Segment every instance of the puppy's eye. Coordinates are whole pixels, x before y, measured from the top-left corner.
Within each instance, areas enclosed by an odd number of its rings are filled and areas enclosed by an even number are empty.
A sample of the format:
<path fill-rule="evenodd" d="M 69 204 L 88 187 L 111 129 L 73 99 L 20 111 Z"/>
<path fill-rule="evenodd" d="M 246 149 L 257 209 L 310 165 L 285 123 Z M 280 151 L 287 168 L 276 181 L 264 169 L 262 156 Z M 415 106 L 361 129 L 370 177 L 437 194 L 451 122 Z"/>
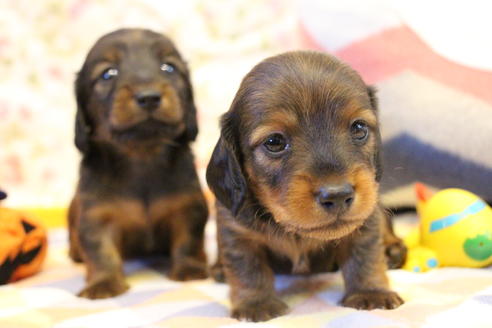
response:
<path fill-rule="evenodd" d="M 169 63 L 163 63 L 160 67 L 161 70 L 166 73 L 172 73 L 176 70 L 175 66 Z"/>
<path fill-rule="evenodd" d="M 287 141 L 283 135 L 279 133 L 275 133 L 270 135 L 265 139 L 263 145 L 269 152 L 274 153 L 280 153 L 288 149 L 289 145 Z"/>
<path fill-rule="evenodd" d="M 108 68 L 101 74 L 101 78 L 106 81 L 111 79 L 117 76 L 118 76 L 118 69 L 114 68 Z"/>
<path fill-rule="evenodd" d="M 351 134 L 353 139 L 360 142 L 361 141 L 365 141 L 367 138 L 369 134 L 369 129 L 366 123 L 362 121 L 355 121 L 351 126 Z"/>

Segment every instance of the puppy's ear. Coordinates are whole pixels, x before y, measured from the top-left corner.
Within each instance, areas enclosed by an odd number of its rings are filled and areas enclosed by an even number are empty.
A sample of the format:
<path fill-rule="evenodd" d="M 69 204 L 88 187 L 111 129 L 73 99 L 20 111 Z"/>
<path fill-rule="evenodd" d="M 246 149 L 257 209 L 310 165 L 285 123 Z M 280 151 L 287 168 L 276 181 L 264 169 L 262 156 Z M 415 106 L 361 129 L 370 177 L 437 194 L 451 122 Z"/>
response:
<path fill-rule="evenodd" d="M 247 185 L 240 162 L 241 160 L 238 141 L 234 134 L 237 130 L 233 125 L 233 120 L 231 116 L 227 114 L 222 117 L 222 126 L 221 135 L 215 147 L 210 161 L 208 165 L 206 175 L 207 183 L 217 198 L 224 206 L 230 210 L 234 216 L 238 213 L 242 206 L 247 195 Z"/>
<path fill-rule="evenodd" d="M 90 135 L 92 132 L 92 127 L 89 121 L 87 109 L 87 103 L 89 95 L 87 93 L 87 86 L 85 81 L 86 79 L 84 75 L 82 70 L 77 76 L 75 83 L 75 91 L 77 106 L 76 116 L 75 123 L 75 144 L 78 149 L 83 153 L 88 153 L 90 146 Z"/>
<path fill-rule="evenodd" d="M 378 101 L 376 95 L 377 90 L 376 89 L 374 86 L 367 86 L 367 91 L 370 101 L 370 103 L 373 109 L 376 111 L 378 110 Z"/>
<path fill-rule="evenodd" d="M 382 145 L 380 133 L 379 129 L 378 129 L 376 137 L 376 148 L 374 156 L 374 164 L 376 171 L 376 181 L 380 182 L 382 175 L 382 170 L 383 172 L 381 157 L 381 149 Z M 368 86 L 367 88 L 367 92 L 369 97 L 371 106 L 378 115 L 378 103 L 376 95 L 376 89 L 372 86 Z"/>
<path fill-rule="evenodd" d="M 185 131 L 183 137 L 184 141 L 189 142 L 195 140 L 198 133 L 197 112 L 194 101 L 192 84 L 188 69 L 184 72 L 185 88 L 184 94 L 185 102 L 184 108 L 185 112 L 185 118 L 184 116 L 185 125 Z"/>

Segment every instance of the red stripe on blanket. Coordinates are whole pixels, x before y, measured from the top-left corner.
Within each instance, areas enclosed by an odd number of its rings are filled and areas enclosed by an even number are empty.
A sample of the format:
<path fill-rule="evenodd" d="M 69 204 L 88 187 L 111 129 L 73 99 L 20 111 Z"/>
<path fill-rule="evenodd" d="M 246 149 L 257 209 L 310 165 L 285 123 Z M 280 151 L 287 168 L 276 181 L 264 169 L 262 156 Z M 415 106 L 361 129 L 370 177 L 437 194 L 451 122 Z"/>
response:
<path fill-rule="evenodd" d="M 492 73 L 471 68 L 452 62 L 437 54 L 429 47 L 408 27 L 403 26 L 397 28 L 389 29 L 359 42 L 353 44 L 337 52 L 336 55 L 350 64 L 361 73 L 368 83 L 376 83 L 404 70 L 413 70 L 449 86 L 471 94 L 487 102 L 492 104 L 492 93 L 490 89 L 492 82 Z"/>
<path fill-rule="evenodd" d="M 367 83 L 373 84 L 384 80 L 405 70 L 415 71 L 451 87 L 473 95 L 487 102 L 492 104 L 492 93 L 490 89 L 492 82 L 492 72 L 480 70 L 464 66 L 448 60 L 436 53 L 426 44 L 407 26 L 402 26 L 391 28 L 351 44 L 335 53 L 336 56 L 348 63 L 359 72 Z M 312 49 L 325 50 L 301 24 L 301 33 L 305 46 Z"/>

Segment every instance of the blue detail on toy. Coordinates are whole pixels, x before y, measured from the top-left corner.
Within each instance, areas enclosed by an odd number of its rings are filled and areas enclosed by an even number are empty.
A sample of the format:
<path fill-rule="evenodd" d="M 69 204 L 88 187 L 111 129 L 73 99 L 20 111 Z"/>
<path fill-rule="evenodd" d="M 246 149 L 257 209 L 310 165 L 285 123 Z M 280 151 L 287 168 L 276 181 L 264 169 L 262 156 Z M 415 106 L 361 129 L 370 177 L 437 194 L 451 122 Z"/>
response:
<path fill-rule="evenodd" d="M 430 268 L 436 268 L 438 266 L 438 262 L 437 259 L 433 258 L 431 258 L 427 260 L 427 266 Z"/>
<path fill-rule="evenodd" d="M 420 267 L 416 266 L 414 267 L 413 268 L 413 272 L 420 272 Z"/>
<path fill-rule="evenodd" d="M 455 224 L 466 217 L 470 215 L 476 214 L 486 208 L 486 203 L 481 200 L 477 200 L 477 201 L 473 203 L 462 211 L 463 212 L 453 214 L 448 216 L 441 219 L 436 220 L 432 221 L 430 227 L 429 232 L 434 232 L 448 227 Z"/>

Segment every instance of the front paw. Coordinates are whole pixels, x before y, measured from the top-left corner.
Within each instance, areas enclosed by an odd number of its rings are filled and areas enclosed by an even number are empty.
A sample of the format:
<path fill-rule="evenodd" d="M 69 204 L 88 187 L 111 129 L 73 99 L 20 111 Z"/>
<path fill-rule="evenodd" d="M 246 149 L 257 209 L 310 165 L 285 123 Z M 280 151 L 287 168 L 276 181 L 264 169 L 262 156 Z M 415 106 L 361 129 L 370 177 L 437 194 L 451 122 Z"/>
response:
<path fill-rule="evenodd" d="M 70 245 L 69 252 L 69 256 L 72 260 L 73 261 L 77 263 L 82 263 L 83 261 L 82 257 L 81 256 L 80 251 L 74 246 Z"/>
<path fill-rule="evenodd" d="M 79 292 L 78 296 L 90 299 L 102 299 L 107 298 L 114 297 L 121 294 L 125 292 L 130 288 L 123 278 L 111 276 L 106 278 L 93 281 L 89 281 L 85 288 Z"/>
<path fill-rule="evenodd" d="M 271 296 L 266 298 L 255 300 L 247 300 L 240 303 L 235 307 L 233 308 L 231 316 L 239 320 L 257 322 L 270 320 L 270 319 L 286 314 L 288 311 L 288 306 L 281 300 L 275 296 Z"/>
<path fill-rule="evenodd" d="M 355 308 L 361 310 L 384 309 L 394 309 L 398 307 L 404 303 L 397 293 L 390 291 L 382 290 L 384 291 L 366 291 L 356 292 L 346 295 L 341 302 L 343 306 Z"/>
<path fill-rule="evenodd" d="M 401 268 L 406 261 L 407 253 L 407 248 L 403 242 L 399 238 L 396 242 L 386 245 L 385 246 L 385 252 L 387 263 L 389 269 L 394 269 Z"/>
<path fill-rule="evenodd" d="M 216 282 L 220 282 L 221 283 L 225 282 L 225 275 L 223 266 L 220 262 L 216 262 L 210 269 L 210 274 Z"/>
<path fill-rule="evenodd" d="M 186 281 L 193 280 L 206 279 L 208 276 L 206 264 L 198 261 L 194 261 L 192 262 L 187 262 L 173 265 L 173 266 L 169 275 L 170 279 L 178 281 Z"/>

